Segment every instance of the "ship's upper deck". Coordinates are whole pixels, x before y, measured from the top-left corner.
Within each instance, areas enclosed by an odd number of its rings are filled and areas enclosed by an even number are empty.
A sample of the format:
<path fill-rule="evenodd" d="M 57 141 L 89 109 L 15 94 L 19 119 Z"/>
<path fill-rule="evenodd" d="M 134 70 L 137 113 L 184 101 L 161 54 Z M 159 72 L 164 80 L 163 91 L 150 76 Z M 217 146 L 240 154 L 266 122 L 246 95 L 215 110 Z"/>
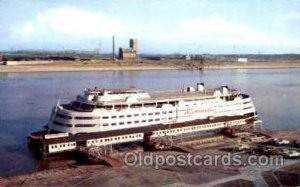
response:
<path fill-rule="evenodd" d="M 226 86 L 222 86 L 218 88 L 212 89 L 205 89 L 203 84 L 197 85 L 196 89 L 192 87 L 187 87 L 186 89 L 174 91 L 165 91 L 147 92 L 136 88 L 120 89 L 100 89 L 96 87 L 92 89 L 85 89 L 84 94 L 77 97 L 77 101 L 83 103 L 97 105 L 123 105 L 143 103 L 163 102 L 176 101 L 184 100 L 185 101 L 196 99 L 204 99 L 225 96 L 239 95 L 238 91 L 234 89 L 230 89 Z"/>
<path fill-rule="evenodd" d="M 95 95 L 102 96 L 106 94 L 114 95 L 129 94 L 133 94 L 146 93 L 145 91 L 138 89 L 134 87 L 132 87 L 125 89 L 109 89 L 94 87 L 96 88 L 87 88 L 83 91 L 86 93 Z"/>

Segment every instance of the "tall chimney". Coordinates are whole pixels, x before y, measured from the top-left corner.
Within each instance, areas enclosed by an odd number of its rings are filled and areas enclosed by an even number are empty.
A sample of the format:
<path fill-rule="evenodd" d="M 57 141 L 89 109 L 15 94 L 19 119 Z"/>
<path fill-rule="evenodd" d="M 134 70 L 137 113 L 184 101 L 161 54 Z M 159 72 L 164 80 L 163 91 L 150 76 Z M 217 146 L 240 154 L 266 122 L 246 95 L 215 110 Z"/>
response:
<path fill-rule="evenodd" d="M 112 59 L 114 62 L 115 58 L 115 37 L 113 34 L 112 43 Z"/>

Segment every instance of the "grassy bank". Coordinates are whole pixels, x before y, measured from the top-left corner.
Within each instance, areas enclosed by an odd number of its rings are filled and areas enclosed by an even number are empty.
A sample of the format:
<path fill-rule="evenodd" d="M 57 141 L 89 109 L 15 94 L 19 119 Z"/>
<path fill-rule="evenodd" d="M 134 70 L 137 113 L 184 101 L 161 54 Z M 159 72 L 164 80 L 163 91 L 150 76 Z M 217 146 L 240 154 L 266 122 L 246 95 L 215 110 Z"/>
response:
<path fill-rule="evenodd" d="M 0 73 L 17 72 L 65 72 L 88 71 L 100 71 L 117 70 L 115 71 L 124 70 L 155 70 L 178 69 L 249 69 L 272 68 L 300 68 L 300 60 L 280 61 L 257 61 L 245 63 L 232 62 L 226 61 L 220 61 L 200 63 L 199 61 L 172 60 L 162 60 L 158 61 L 150 60 L 144 60 L 131 62 L 117 61 L 103 61 L 89 61 L 85 62 L 65 61 L 56 61 L 51 63 L 43 64 L 9 65 L 0 65 Z"/>

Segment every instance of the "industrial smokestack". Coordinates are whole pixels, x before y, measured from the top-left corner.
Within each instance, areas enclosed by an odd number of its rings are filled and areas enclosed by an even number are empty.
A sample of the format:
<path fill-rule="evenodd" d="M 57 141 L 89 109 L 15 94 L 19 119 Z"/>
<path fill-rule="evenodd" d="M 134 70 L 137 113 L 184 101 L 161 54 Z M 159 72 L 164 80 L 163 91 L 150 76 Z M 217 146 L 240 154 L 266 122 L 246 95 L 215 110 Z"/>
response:
<path fill-rule="evenodd" d="M 112 59 L 114 62 L 115 58 L 115 37 L 113 34 L 112 43 Z"/>

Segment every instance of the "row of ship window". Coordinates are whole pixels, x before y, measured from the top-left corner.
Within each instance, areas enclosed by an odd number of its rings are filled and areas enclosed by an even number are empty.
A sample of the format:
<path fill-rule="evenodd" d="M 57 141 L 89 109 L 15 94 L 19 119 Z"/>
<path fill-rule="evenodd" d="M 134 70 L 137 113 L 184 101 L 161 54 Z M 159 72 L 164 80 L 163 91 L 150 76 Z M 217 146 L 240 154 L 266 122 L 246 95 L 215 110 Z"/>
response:
<path fill-rule="evenodd" d="M 126 124 L 138 124 L 141 122 L 142 123 L 146 123 L 147 121 L 150 122 L 154 122 L 152 121 L 158 122 L 162 119 L 158 118 L 155 118 L 157 119 L 140 120 L 142 121 L 137 120 L 132 122 L 133 121 L 127 121 Z M 96 126 L 96 124 L 75 124 L 75 127 L 92 127 Z M 53 123 L 59 126 L 73 127 L 72 126 L 71 124 L 64 124 L 57 121 L 54 121 Z M 118 123 L 103 123 L 102 125 L 106 127 L 110 125 L 112 126 L 116 126 L 117 124 Z M 124 122 L 119 122 L 118 124 L 120 125 L 124 125 L 126 123 Z M 170 117 L 166 119 L 171 120 L 175 119 L 176 118 Z"/>
<path fill-rule="evenodd" d="M 157 131 L 153 133 L 157 135 L 162 134 L 169 133 L 173 133 L 177 131 L 178 132 L 188 130 L 194 130 L 203 128 L 216 127 L 221 125 L 224 123 L 213 123 L 215 124 L 199 125 L 197 126 L 185 127 L 171 130 Z M 237 124 L 238 122 L 242 122 L 240 121 L 232 121 L 234 122 L 229 122 L 232 123 Z"/>
<path fill-rule="evenodd" d="M 115 140 L 127 139 L 134 138 L 136 138 L 134 137 L 138 138 L 142 137 L 142 134 L 138 134 L 134 135 L 127 135 L 120 137 L 121 136 L 112 138 L 99 139 L 99 142 L 107 142 Z M 91 140 L 91 143 L 98 143 L 98 142 L 97 138 L 96 140 Z"/>
<path fill-rule="evenodd" d="M 177 132 L 185 130 L 192 130 L 201 128 L 214 127 L 215 127 L 222 124 L 223 123 L 217 123 L 213 124 L 210 124 L 197 126 L 187 127 L 181 128 L 181 129 L 161 131 L 154 132 L 154 134 L 162 134 L 176 132 L 177 130 Z M 143 136 L 140 134 L 136 134 L 138 135 L 128 135 L 120 137 L 115 137 L 114 139 L 117 140 L 125 139 L 130 138 L 139 137 Z M 54 148 L 60 147 L 61 148 L 72 146 L 74 146 L 77 144 L 75 143 L 68 143 L 67 145 L 63 144 L 57 145 L 53 145 L 51 146 L 52 150 Z M 100 139 L 99 142 L 106 142 L 114 140 L 112 139 L 114 138 L 105 138 L 104 140 Z M 236 124 L 240 122 L 242 122 L 242 120 L 237 120 L 230 123 Z M 91 143 L 98 142 L 98 140 L 92 140 Z M 229 124 L 229 122 L 226 123 Z"/>
<path fill-rule="evenodd" d="M 202 125 L 198 126 L 186 127 L 180 129 L 176 129 L 175 131 L 175 129 L 171 130 L 161 131 L 154 132 L 154 134 L 158 135 L 159 134 L 163 134 L 173 132 L 173 133 L 177 131 L 177 132 L 185 130 L 193 130 L 201 128 L 214 127 L 219 126 L 217 125 L 222 125 L 222 123 L 216 123 L 214 124 Z M 103 139 L 105 140 L 100 139 L 99 142 L 103 142 L 104 140 L 104 142 L 111 141 L 114 139 L 115 140 L 127 139 L 127 136 L 121 136 L 123 137 L 107 138 Z M 138 135 L 133 136 L 135 135 L 128 135 L 128 138 L 141 137 L 142 135 L 140 134 L 136 134 Z M 98 142 L 98 140 L 92 140 L 91 143 Z M 235 123 L 236 123 L 240 121 L 235 121 Z"/>
<path fill-rule="evenodd" d="M 154 132 L 154 134 L 161 134 L 176 132 L 177 130 L 177 132 L 185 130 L 193 130 L 201 128 L 214 127 L 219 126 L 217 125 L 222 125 L 222 123 L 218 123 L 214 124 L 202 125 L 198 126 L 186 127 L 180 129 L 176 129 L 175 131 L 175 129 L 171 130 L 161 131 Z M 104 140 L 100 139 L 99 142 L 103 142 L 103 141 L 105 142 L 115 140 L 127 139 L 128 138 L 140 137 L 143 135 L 139 134 L 136 134 L 138 135 L 133 136 L 135 135 L 128 135 L 120 137 L 110 138 L 105 138 Z M 98 140 L 92 140 L 91 143 L 98 142 Z"/>
<path fill-rule="evenodd" d="M 133 122 L 131 121 L 127 121 L 126 124 L 133 124 L 131 123 L 138 124 L 141 122 L 142 123 L 146 123 L 147 121 L 149 122 L 153 122 L 153 121 L 157 122 L 161 120 L 160 118 L 156 118 L 158 119 L 153 120 L 155 119 L 141 120 L 142 121 L 137 120 Z M 124 125 L 126 123 L 124 122 L 119 122 L 118 124 L 120 125 Z M 109 124 L 109 123 L 103 123 L 102 125 L 105 126 L 109 126 Z M 110 123 L 110 124 L 110 125 L 114 126 L 117 125 L 117 123 Z M 169 117 L 168 120 L 170 120 L 174 119 L 173 117 Z"/>
<path fill-rule="evenodd" d="M 82 117 L 78 116 L 73 118 L 76 118 L 74 119 L 83 120 L 98 119 L 100 119 L 100 117 Z M 65 115 L 58 113 L 55 115 L 57 116 L 64 119 L 72 119 L 72 117 L 70 116 Z"/>
<path fill-rule="evenodd" d="M 167 113 L 165 110 L 164 112 L 160 113 L 161 112 L 149 113 L 148 114 L 148 116 L 157 115 L 163 114 L 167 114 Z M 140 116 L 140 114 L 136 114 L 130 115 L 132 114 L 127 114 L 129 115 L 126 115 L 126 117 L 136 117 Z M 103 116 L 102 119 L 109 119 L 109 117 L 110 116 Z M 118 116 L 118 118 L 123 118 L 125 117 L 125 115 L 122 115 Z M 117 118 L 117 116 L 111 116 L 110 118 L 113 119 Z M 142 113 L 141 116 L 146 116 L 147 114 L 147 113 Z M 171 114 L 174 112 L 172 111 L 167 112 L 170 113 Z"/>
<path fill-rule="evenodd" d="M 78 116 L 73 118 L 76 118 L 74 119 L 81 120 L 85 120 L 100 119 L 100 117 L 84 117 Z M 164 111 L 162 112 L 148 113 L 148 115 L 148 116 L 164 114 L 170 113 L 171 114 L 174 112 L 172 111 Z M 72 119 L 72 117 L 70 116 L 65 115 L 58 113 L 55 115 L 57 116 L 64 119 Z M 129 114 L 125 117 L 133 117 L 131 116 L 137 117 L 141 115 L 139 114 L 135 114 L 133 115 Z M 109 119 L 109 118 L 109 116 L 103 116 L 102 119 Z M 117 116 L 120 118 L 124 118 L 125 116 L 125 115 L 119 115 L 121 116 Z M 113 119 L 117 118 L 118 117 L 116 116 L 111 116 L 110 118 Z M 146 116 L 147 114 L 147 113 L 142 113 L 141 116 Z"/>
<path fill-rule="evenodd" d="M 101 117 L 82 117 L 79 116 L 75 117 L 75 119 L 82 120 L 101 119 L 99 118 Z M 55 115 L 57 116 L 64 119 L 72 119 L 72 117 L 70 116 L 68 116 L 58 113 Z M 148 113 L 149 117 L 150 116 L 154 115 L 167 114 L 167 111 L 163 111 L 163 112 Z M 139 114 L 135 114 L 133 115 L 129 114 L 125 117 L 133 117 L 131 116 L 137 117 L 141 115 Z M 103 116 L 102 119 L 109 119 L 109 116 Z M 124 118 L 125 116 L 125 115 L 119 115 L 121 116 L 117 116 L 120 118 Z M 111 119 L 114 119 L 118 117 L 116 116 L 111 116 Z M 146 113 L 142 113 L 141 116 L 145 116 L 148 114 Z M 168 111 L 168 113 L 172 114 L 174 112 L 172 111 Z"/>
<path fill-rule="evenodd" d="M 131 108 L 151 107 L 155 107 L 160 108 L 165 104 L 170 104 L 173 106 L 174 106 L 178 105 L 179 101 L 170 101 L 166 102 L 148 103 L 135 104 L 129 105 L 104 105 L 106 106 L 98 105 L 100 106 L 91 105 L 83 103 L 76 102 L 72 103 L 72 106 L 76 108 L 79 108 L 85 110 L 91 110 L 95 108 L 100 108 L 108 110 L 116 109 L 117 110 L 126 109 L 130 107 Z M 216 98 L 214 97 L 211 97 L 207 98 L 198 99 L 188 100 L 184 100 L 184 102 L 190 102 L 205 101 L 200 104 L 206 103 L 204 102 L 208 100 L 213 100 Z M 212 103 L 216 102 L 218 101 L 212 101 Z M 222 97 L 221 97 L 222 99 L 224 98 Z"/>
<path fill-rule="evenodd" d="M 75 124 L 75 127 L 92 127 L 96 126 L 96 124 Z M 68 127 L 72 127 L 72 124 L 64 124 L 57 121 L 52 122 L 55 124 L 55 125 Z"/>
<path fill-rule="evenodd" d="M 154 134 L 158 135 L 159 134 L 163 134 L 173 132 L 173 133 L 177 131 L 177 132 L 185 130 L 193 130 L 201 128 L 214 127 L 219 126 L 217 125 L 222 125 L 222 123 L 217 123 L 215 124 L 211 124 L 198 126 L 186 127 L 180 129 L 176 129 L 175 131 L 175 129 L 171 130 L 161 131 L 154 132 Z M 104 142 L 102 141 L 106 142 L 109 141 L 125 139 L 130 138 L 139 137 L 143 136 L 140 134 L 136 134 L 138 135 L 133 136 L 135 135 L 128 135 L 120 137 L 110 138 L 105 138 L 104 140 L 100 139 L 99 142 Z M 92 140 L 91 143 L 98 142 L 98 140 Z"/>
<path fill-rule="evenodd" d="M 180 102 L 178 101 L 167 101 L 169 102 L 164 102 L 146 103 L 135 104 L 127 105 L 96 105 L 98 106 L 86 104 L 85 103 L 73 102 L 72 105 L 73 107 L 83 109 L 90 109 L 99 108 L 101 109 L 110 110 L 114 109 L 118 110 L 130 108 L 134 108 L 151 107 L 155 107 L 160 108 L 165 104 L 169 104 L 173 106 L 177 105 Z"/>
<path fill-rule="evenodd" d="M 60 147 L 58 148 L 63 148 L 73 146 L 71 147 L 76 146 L 76 143 L 74 142 L 72 143 L 65 144 L 55 145 L 51 145 L 52 150 L 53 149 L 56 148 Z"/>

